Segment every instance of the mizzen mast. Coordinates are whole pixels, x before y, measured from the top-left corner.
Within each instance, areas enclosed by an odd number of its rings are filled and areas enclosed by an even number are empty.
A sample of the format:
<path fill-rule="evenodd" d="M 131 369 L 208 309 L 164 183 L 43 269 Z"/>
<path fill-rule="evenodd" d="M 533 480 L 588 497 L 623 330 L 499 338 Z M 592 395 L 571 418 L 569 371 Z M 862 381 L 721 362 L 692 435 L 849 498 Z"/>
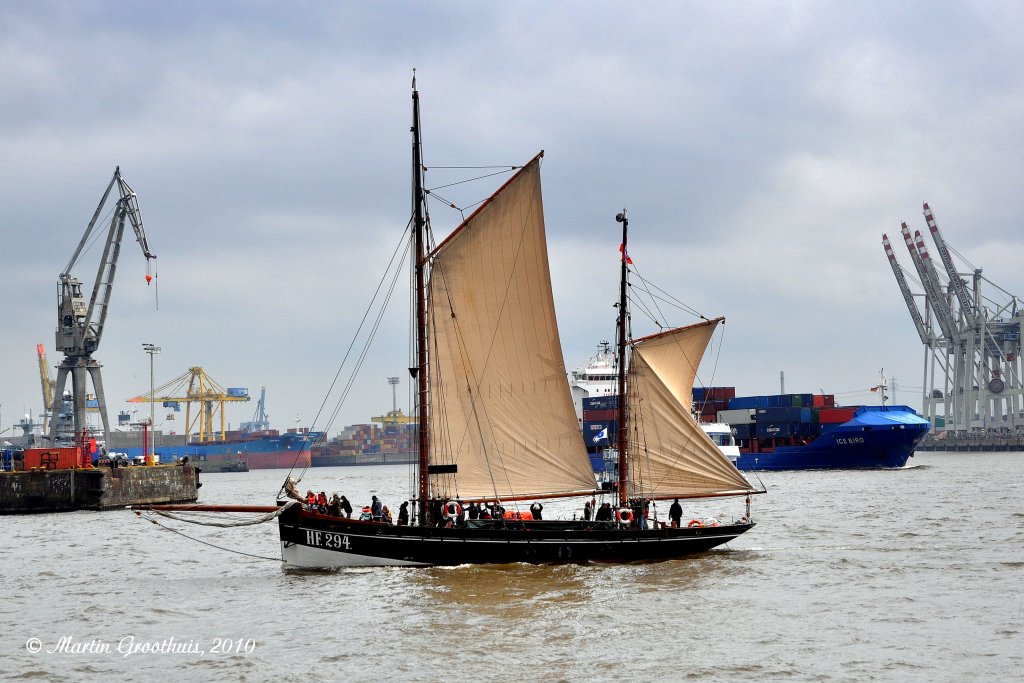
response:
<path fill-rule="evenodd" d="M 628 219 L 625 210 L 616 215 L 616 221 L 622 224 L 620 297 L 618 305 L 617 342 L 617 358 L 618 428 L 617 432 L 619 505 L 625 506 L 628 500 L 627 444 L 627 426 L 625 373 L 626 369 L 626 328 L 628 323 L 627 300 L 628 254 L 627 247 Z"/>

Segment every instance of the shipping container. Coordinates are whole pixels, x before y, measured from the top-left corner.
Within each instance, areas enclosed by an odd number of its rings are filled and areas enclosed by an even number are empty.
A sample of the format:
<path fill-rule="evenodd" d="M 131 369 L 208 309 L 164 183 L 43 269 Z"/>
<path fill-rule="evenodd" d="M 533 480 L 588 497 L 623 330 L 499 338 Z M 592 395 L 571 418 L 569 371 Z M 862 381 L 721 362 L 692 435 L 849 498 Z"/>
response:
<path fill-rule="evenodd" d="M 227 388 L 227 395 L 234 397 L 245 397 L 249 395 L 247 388 L 233 387 L 235 388 Z"/>
<path fill-rule="evenodd" d="M 584 409 L 583 414 L 583 418 L 585 422 L 605 422 L 617 419 L 618 417 L 618 408 L 610 408 L 608 409 Z"/>
<path fill-rule="evenodd" d="M 814 407 L 827 407 L 829 408 L 834 407 L 834 395 L 812 395 L 812 402 Z"/>
<path fill-rule="evenodd" d="M 79 449 L 75 447 L 66 447 L 64 448 L 29 448 L 24 450 L 24 469 L 29 470 L 34 468 L 51 469 L 71 469 L 84 466 Z"/>
<path fill-rule="evenodd" d="M 756 413 L 756 409 L 731 409 L 729 410 L 720 410 L 717 414 L 717 420 L 731 425 L 740 424 L 746 424 L 754 422 L 754 417 Z"/>
<path fill-rule="evenodd" d="M 852 418 L 856 408 L 854 407 L 844 407 L 840 408 L 824 408 L 819 411 L 819 420 L 823 423 L 843 423 L 848 421 Z"/>
<path fill-rule="evenodd" d="M 751 429 L 752 425 L 747 423 L 738 423 L 732 425 L 732 430 L 736 439 L 744 441 L 749 439 L 751 435 Z"/>
<path fill-rule="evenodd" d="M 764 408 L 768 407 L 768 397 L 764 396 L 748 396 L 746 397 L 735 397 L 728 399 L 728 409 L 751 409 Z"/>
<path fill-rule="evenodd" d="M 614 408 L 618 406 L 617 396 L 596 396 L 594 397 L 584 397 L 582 400 L 582 408 L 585 410 L 602 410 Z"/>
<path fill-rule="evenodd" d="M 775 423 L 761 422 L 757 422 L 755 431 L 757 438 L 780 438 L 792 436 L 797 431 L 796 427 L 792 423 L 782 422 Z"/>
<path fill-rule="evenodd" d="M 706 398 L 713 400 L 722 400 L 726 401 L 735 397 L 736 393 L 735 387 L 708 387 L 706 390 Z"/>
<path fill-rule="evenodd" d="M 704 400 L 706 396 L 706 388 L 702 387 L 693 387 L 692 394 L 692 399 L 697 402 L 700 402 Z"/>

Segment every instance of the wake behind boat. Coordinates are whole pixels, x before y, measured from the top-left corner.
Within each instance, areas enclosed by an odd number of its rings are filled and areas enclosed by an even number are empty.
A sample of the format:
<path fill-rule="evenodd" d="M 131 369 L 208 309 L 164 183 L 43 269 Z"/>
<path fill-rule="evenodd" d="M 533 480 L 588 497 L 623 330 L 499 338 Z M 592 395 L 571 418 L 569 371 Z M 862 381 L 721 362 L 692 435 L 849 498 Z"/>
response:
<path fill-rule="evenodd" d="M 734 539 L 754 526 L 749 517 L 749 495 L 757 492 L 696 423 L 689 412 L 694 374 L 720 318 L 633 340 L 628 333 L 626 244 L 628 220 L 620 213 L 623 245 L 617 343 L 620 394 L 630 397 L 619 406 L 619 473 L 610 504 L 592 519 L 549 520 L 503 510 L 504 506 L 526 501 L 606 496 L 596 483 L 567 386 L 550 280 L 540 179 L 541 153 L 524 166 L 437 247 L 432 249 L 421 155 L 419 95 L 413 88 L 413 240 L 416 317 L 415 365 L 409 372 L 417 382 L 418 462 L 411 518 L 393 526 L 377 508 L 364 519 L 352 519 L 301 497 L 290 479 L 282 490 L 293 499 L 262 510 L 278 519 L 283 561 L 289 566 L 322 568 L 375 565 L 413 566 L 521 562 L 619 562 L 673 558 L 703 552 Z M 748 496 L 746 513 L 735 523 L 682 526 L 677 517 L 668 522 L 646 519 L 651 501 Z M 466 514 L 479 503 L 495 511 L 490 519 Z"/>

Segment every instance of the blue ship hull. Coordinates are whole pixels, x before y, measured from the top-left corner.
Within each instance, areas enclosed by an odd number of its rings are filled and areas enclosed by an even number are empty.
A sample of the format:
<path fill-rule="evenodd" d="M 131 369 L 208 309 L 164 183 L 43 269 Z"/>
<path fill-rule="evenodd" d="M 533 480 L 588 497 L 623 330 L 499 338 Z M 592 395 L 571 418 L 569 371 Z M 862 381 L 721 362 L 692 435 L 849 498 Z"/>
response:
<path fill-rule="evenodd" d="M 750 452 L 741 447 L 741 455 L 735 464 L 741 470 L 863 469 L 904 467 L 917 446 L 930 429 L 929 423 L 907 406 L 865 406 L 858 409 L 851 420 L 823 431 L 821 435 L 806 445 L 790 445 Z"/>

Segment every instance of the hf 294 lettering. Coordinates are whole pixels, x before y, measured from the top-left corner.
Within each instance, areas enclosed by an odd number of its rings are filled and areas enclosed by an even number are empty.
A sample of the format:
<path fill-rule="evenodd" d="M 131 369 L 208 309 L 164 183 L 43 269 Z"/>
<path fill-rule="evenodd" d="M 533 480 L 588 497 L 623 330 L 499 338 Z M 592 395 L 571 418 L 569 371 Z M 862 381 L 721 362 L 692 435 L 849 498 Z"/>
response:
<path fill-rule="evenodd" d="M 351 550 L 349 536 L 338 533 L 315 531 L 306 529 L 307 545 L 337 550 Z"/>

